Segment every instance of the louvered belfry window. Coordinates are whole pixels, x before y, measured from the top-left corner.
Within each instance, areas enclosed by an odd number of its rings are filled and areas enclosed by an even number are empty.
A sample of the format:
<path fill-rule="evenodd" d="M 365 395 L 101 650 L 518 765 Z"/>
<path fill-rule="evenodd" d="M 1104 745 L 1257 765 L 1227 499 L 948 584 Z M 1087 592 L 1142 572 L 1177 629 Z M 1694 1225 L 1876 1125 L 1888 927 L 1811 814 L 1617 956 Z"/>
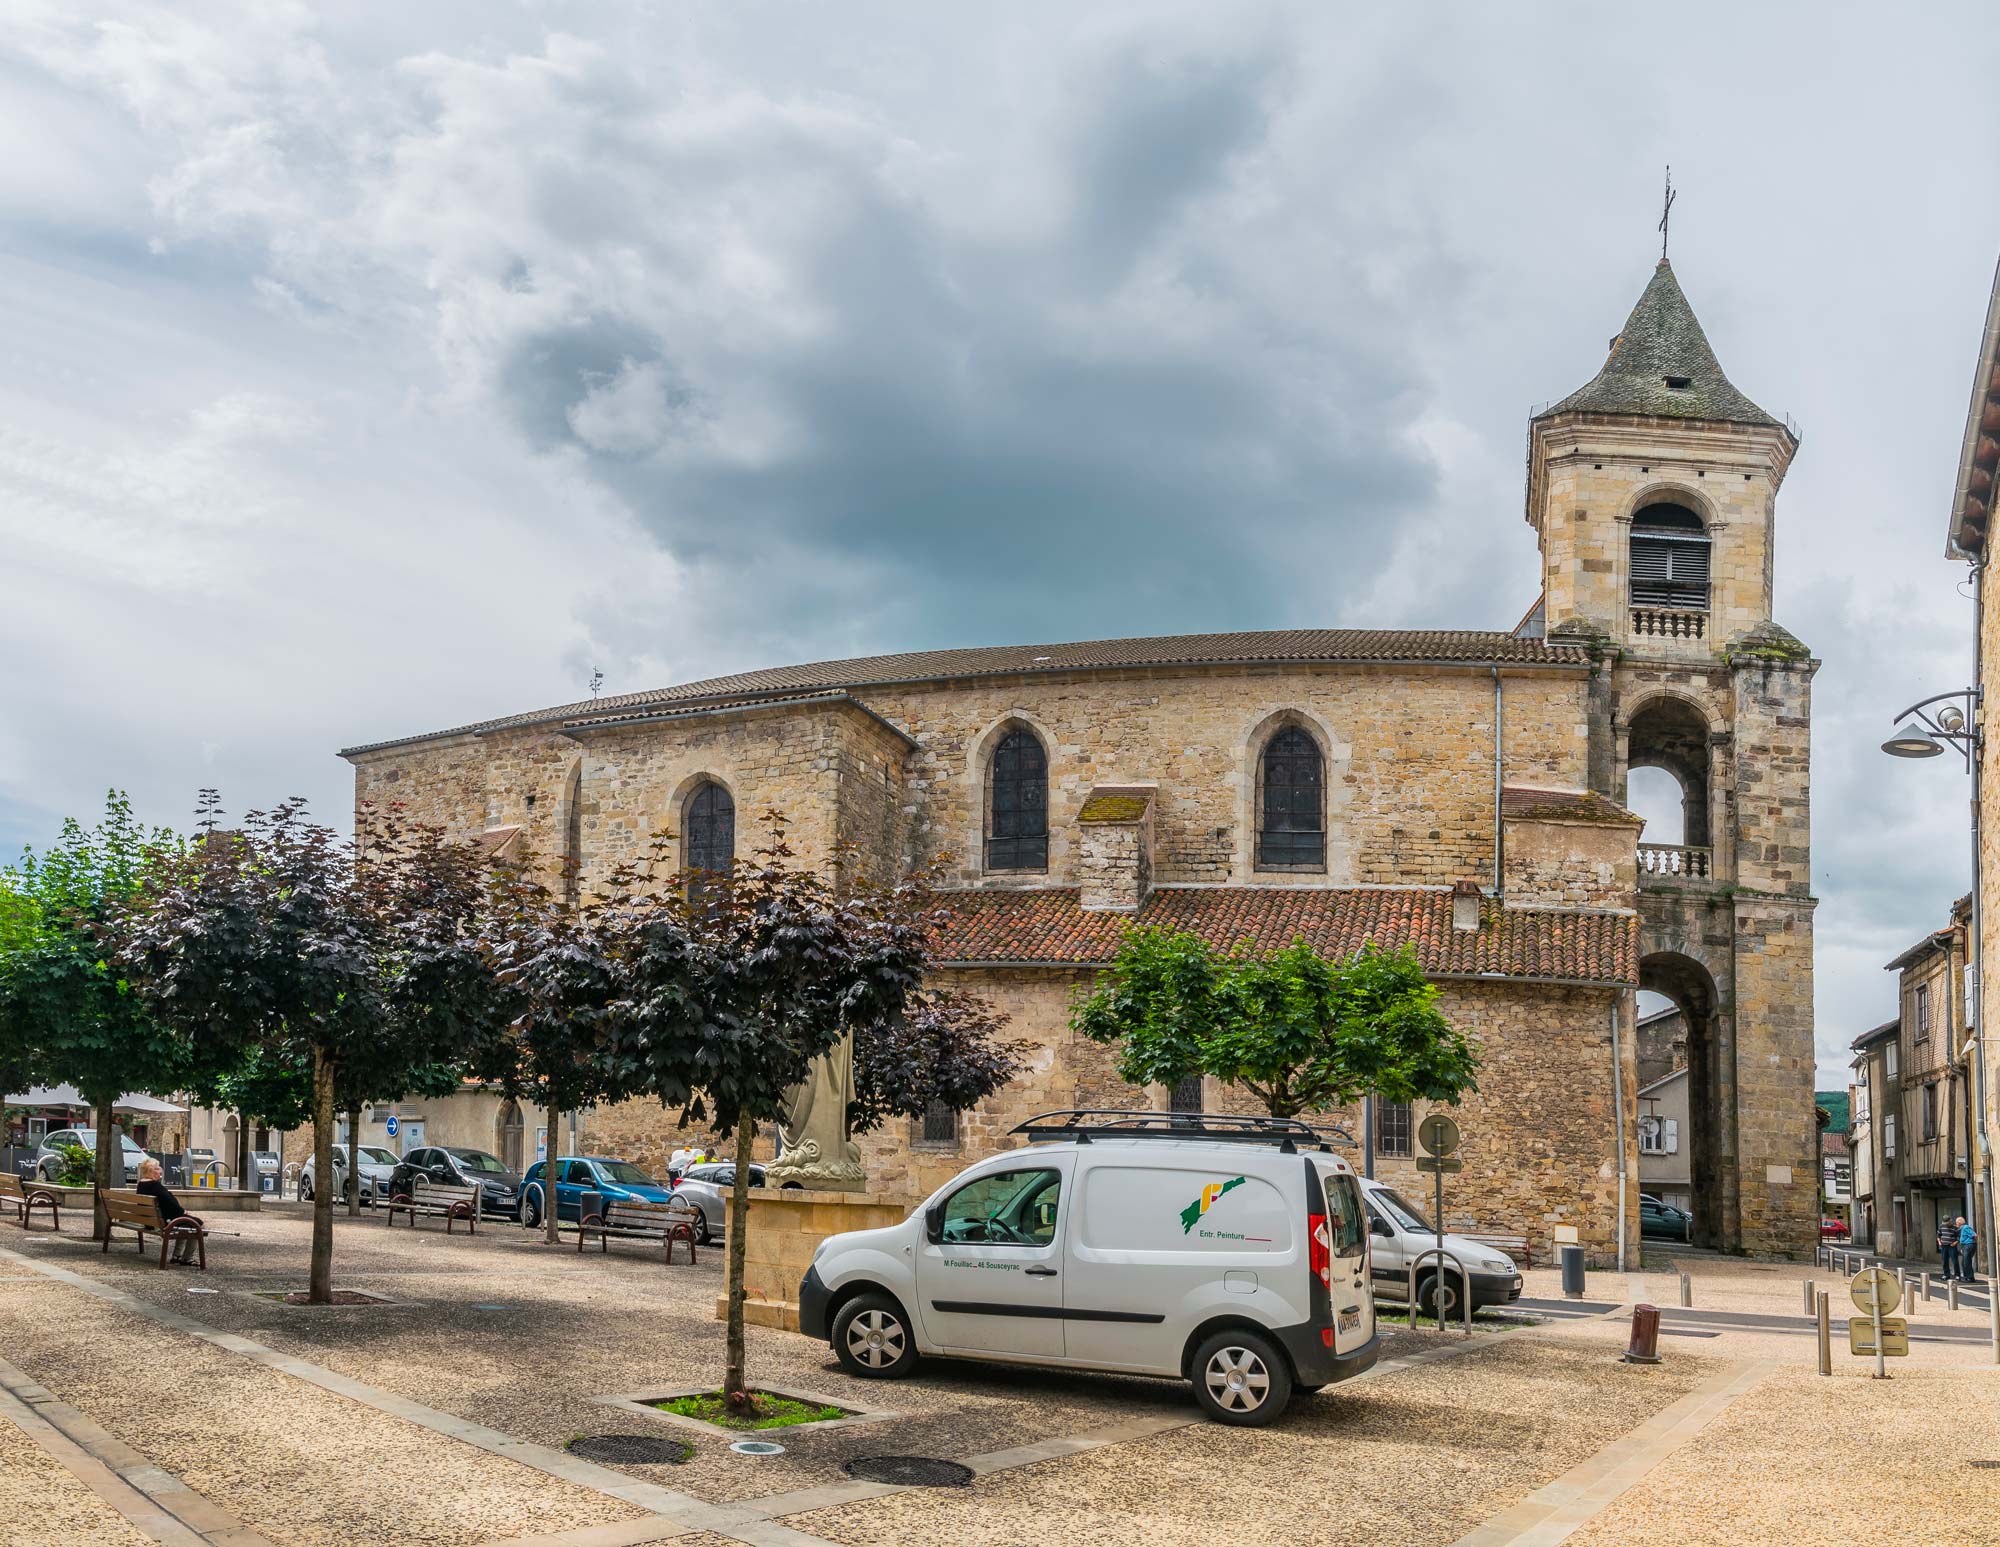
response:
<path fill-rule="evenodd" d="M 1325 865 L 1323 761 L 1318 745 L 1305 730 L 1290 725 L 1271 738 L 1263 754 L 1257 864 L 1264 869 L 1319 869 Z"/>
<path fill-rule="evenodd" d="M 720 875 L 730 871 L 734 855 L 734 800 L 721 785 L 711 782 L 703 785 L 688 802 L 685 822 L 686 866 L 689 871 Z"/>
<path fill-rule="evenodd" d="M 1631 601 L 1634 606 L 1705 611 L 1709 605 L 1710 573 L 1710 541 L 1696 515 L 1681 507 L 1656 503 L 1641 510 L 1634 515 L 1630 546 Z"/>
<path fill-rule="evenodd" d="M 985 867 L 990 870 L 1034 871 L 1047 869 L 1047 758 L 1040 741 L 1030 732 L 1019 728 L 1004 736 L 994 754 L 991 769 Z"/>

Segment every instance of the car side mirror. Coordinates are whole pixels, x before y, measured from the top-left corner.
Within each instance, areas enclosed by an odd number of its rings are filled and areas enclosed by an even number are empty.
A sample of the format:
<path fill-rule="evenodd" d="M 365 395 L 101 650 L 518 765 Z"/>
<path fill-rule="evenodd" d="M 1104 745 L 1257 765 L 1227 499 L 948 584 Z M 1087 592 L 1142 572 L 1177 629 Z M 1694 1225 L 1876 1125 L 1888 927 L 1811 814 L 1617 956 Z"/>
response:
<path fill-rule="evenodd" d="M 1375 1219 L 1371 1221 L 1371 1235 L 1394 1239 L 1394 1231 L 1385 1220 Z"/>
<path fill-rule="evenodd" d="M 933 1205 L 926 1210 L 925 1216 L 926 1238 L 931 1243 L 941 1243 L 944 1238 L 945 1212 L 942 1203 Z"/>

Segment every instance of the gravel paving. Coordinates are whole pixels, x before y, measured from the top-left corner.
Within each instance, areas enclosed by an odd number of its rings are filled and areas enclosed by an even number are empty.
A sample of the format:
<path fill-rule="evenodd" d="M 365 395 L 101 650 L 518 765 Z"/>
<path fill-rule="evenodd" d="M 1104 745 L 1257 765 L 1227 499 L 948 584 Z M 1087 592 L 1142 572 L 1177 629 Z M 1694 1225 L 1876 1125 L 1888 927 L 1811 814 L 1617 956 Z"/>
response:
<path fill-rule="evenodd" d="M 1209 1424 L 983 1478 L 968 1490 L 912 1492 L 790 1516 L 785 1524 L 854 1547 L 933 1542 L 1010 1544 L 1026 1540 L 1136 1544 L 1333 1540 L 1447 1544 L 1512 1501 L 1562 1473 L 1723 1367 L 1719 1361 L 1691 1358 L 1648 1370 L 1619 1364 L 1603 1345 L 1539 1332 L 1354 1386 L 1328 1388 L 1268 1430 L 1237 1430 Z"/>
<path fill-rule="evenodd" d="M 418 1547 L 467 1547 L 483 1541 L 638 1518 L 642 1510 L 453 1441 L 150 1322 L 64 1285 L 0 1285 L 0 1318 L 7 1326 L 6 1356 L 42 1384 L 200 1493 L 284 1547 L 349 1547 L 358 1542 L 393 1542 Z"/>
<path fill-rule="evenodd" d="M 147 1547 L 150 1540 L 4 1417 L 0 1417 L 0 1534 L 11 1547 L 75 1547 L 87 1543 L 94 1547 Z"/>

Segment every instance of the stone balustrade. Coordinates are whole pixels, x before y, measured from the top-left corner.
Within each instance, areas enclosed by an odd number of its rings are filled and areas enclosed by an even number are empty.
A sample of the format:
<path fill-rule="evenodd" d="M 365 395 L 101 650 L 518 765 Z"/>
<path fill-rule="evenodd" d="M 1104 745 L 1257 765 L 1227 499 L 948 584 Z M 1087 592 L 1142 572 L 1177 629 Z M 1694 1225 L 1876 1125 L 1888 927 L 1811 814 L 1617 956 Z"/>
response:
<path fill-rule="evenodd" d="M 1705 880 L 1712 878 L 1711 848 L 1703 846 L 1648 844 L 1642 842 L 1638 847 L 1638 867 L 1641 877 L 1675 877 L 1688 879 Z"/>
<path fill-rule="evenodd" d="M 1630 633 L 1636 637 L 1705 639 L 1708 611 L 1682 608 L 1632 607 L 1630 614 Z"/>

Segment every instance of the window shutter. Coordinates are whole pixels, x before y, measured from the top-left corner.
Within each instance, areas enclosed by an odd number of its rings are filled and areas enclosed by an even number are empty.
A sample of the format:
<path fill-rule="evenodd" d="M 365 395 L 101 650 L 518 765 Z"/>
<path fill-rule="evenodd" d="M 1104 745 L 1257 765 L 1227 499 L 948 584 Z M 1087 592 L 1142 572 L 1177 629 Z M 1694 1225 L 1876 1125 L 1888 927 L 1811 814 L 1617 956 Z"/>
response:
<path fill-rule="evenodd" d="M 1710 577 L 1710 547 L 1706 537 L 1686 537 L 1634 531 L 1630 544 L 1630 580 L 1633 605 L 1704 610 L 1708 605 Z"/>
<path fill-rule="evenodd" d="M 1663 1153 L 1674 1154 L 1678 1152 L 1678 1124 L 1676 1119 L 1665 1119 L 1664 1126 Z"/>

